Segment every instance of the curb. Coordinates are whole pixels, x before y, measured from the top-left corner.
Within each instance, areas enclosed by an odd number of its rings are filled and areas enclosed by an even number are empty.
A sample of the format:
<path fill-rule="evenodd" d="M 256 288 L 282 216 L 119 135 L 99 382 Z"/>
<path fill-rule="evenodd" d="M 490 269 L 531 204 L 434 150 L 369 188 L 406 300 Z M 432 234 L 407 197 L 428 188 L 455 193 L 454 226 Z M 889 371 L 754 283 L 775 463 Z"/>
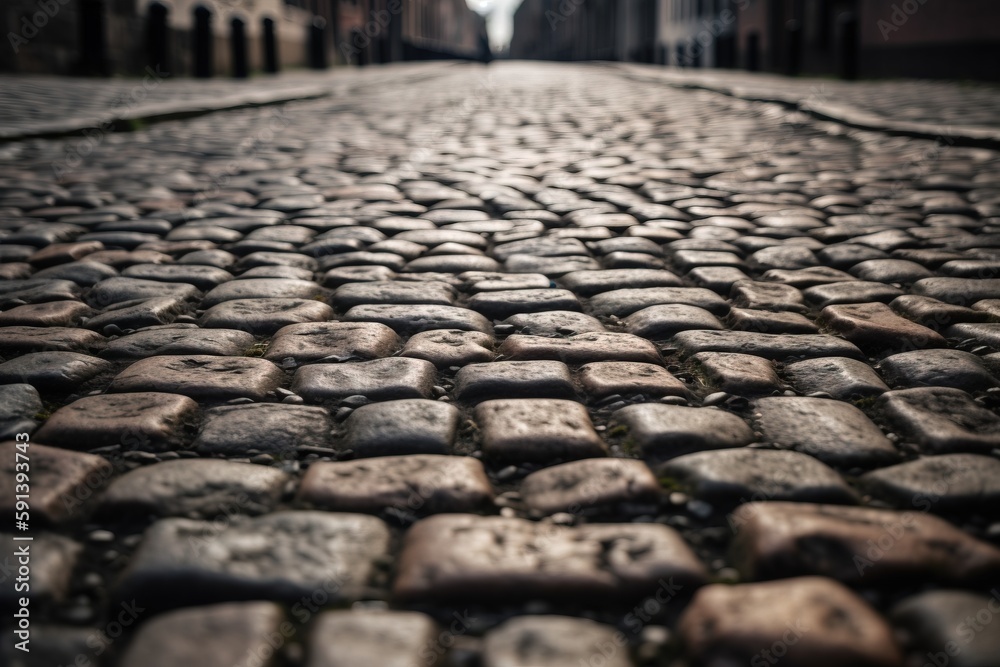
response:
<path fill-rule="evenodd" d="M 97 116 L 41 123 L 29 129 L 19 130 L 0 130 L 0 142 L 11 142 L 33 139 L 56 138 L 83 135 L 87 130 L 102 129 L 117 132 L 127 132 L 136 130 L 148 124 L 195 117 L 223 111 L 270 106 L 301 100 L 319 99 L 333 95 L 335 91 L 332 85 L 308 87 L 275 93 L 258 92 L 225 98 L 214 104 L 198 104 L 184 103 L 151 105 L 132 110 L 122 115 L 111 118 Z"/>
<path fill-rule="evenodd" d="M 930 123 L 892 121 L 876 114 L 861 111 L 845 105 L 825 103 L 809 103 L 796 96 L 788 96 L 754 93 L 742 88 L 692 81 L 672 80 L 647 74 L 632 67 L 608 63 L 608 65 L 622 71 L 626 76 L 648 82 L 657 82 L 674 88 L 709 91 L 746 101 L 777 104 L 786 108 L 804 113 L 820 120 L 834 122 L 848 127 L 891 135 L 925 139 L 949 145 L 1000 150 L 1000 129 L 975 126 L 943 126 Z"/>

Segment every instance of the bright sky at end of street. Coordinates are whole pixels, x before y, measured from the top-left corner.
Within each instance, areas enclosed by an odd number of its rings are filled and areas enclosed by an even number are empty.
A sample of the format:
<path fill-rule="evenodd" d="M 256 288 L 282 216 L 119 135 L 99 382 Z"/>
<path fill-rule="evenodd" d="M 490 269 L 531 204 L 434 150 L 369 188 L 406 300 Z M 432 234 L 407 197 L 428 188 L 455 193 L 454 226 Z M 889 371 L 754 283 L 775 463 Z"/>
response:
<path fill-rule="evenodd" d="M 505 49 L 509 43 L 513 32 L 513 15 L 522 0 L 467 0 L 468 5 L 474 10 L 488 17 L 488 28 L 491 46 L 494 51 Z"/>

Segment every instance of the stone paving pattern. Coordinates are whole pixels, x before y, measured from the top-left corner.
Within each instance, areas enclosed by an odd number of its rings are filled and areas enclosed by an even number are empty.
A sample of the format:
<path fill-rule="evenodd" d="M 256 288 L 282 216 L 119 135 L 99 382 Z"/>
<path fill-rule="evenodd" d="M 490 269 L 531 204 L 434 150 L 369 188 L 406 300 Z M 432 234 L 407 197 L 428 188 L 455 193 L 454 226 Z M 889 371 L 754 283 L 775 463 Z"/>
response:
<path fill-rule="evenodd" d="M 889 81 L 878 80 L 847 82 L 831 78 L 787 77 L 763 73 L 750 73 L 726 70 L 664 68 L 633 64 L 621 64 L 615 66 L 641 79 L 655 80 L 677 86 L 702 88 L 749 100 L 781 102 L 864 125 L 918 129 L 945 136 L 965 131 L 980 138 L 987 137 L 996 142 L 1000 137 L 1000 92 L 995 84 L 970 81 L 897 80 Z"/>
<path fill-rule="evenodd" d="M 352 95 L 286 104 L 278 126 L 272 108 L 230 111 L 104 137 L 78 166 L 53 172 L 78 139 L 23 141 L 0 147 L 0 463 L 0 511 L 13 513 L 14 433 L 31 432 L 33 652 L 5 656 L 10 665 L 176 666 L 625 667 L 1000 665 L 1000 153 L 848 128 L 709 91 L 651 86 L 608 66 L 508 64 L 483 67 L 440 65 L 378 70 L 383 85 L 359 85 Z M 0 602 L 14 604 L 8 573 Z"/>

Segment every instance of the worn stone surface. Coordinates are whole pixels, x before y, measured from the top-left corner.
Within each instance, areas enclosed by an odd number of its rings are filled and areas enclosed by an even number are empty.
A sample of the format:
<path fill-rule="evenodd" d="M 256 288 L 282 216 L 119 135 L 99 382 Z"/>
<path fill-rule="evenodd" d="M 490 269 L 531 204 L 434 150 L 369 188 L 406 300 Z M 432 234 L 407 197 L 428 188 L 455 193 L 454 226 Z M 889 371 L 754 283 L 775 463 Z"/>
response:
<path fill-rule="evenodd" d="M 191 446 L 203 453 L 242 457 L 256 453 L 265 453 L 281 457 L 293 457 L 297 446 L 323 447 L 328 444 L 332 427 L 332 420 L 325 409 L 311 406 L 266 404 L 215 407 L 205 411 L 203 424 Z"/>
<path fill-rule="evenodd" d="M 679 278 L 674 274 L 668 271 L 652 269 L 605 269 L 603 270 L 578 271 L 565 274 L 560 278 L 559 282 L 568 289 L 583 297 L 588 297 L 616 289 L 625 284 L 635 288 L 678 287 L 682 284 Z"/>
<path fill-rule="evenodd" d="M 186 428 L 197 417 L 198 405 L 191 399 L 181 395 L 159 392 L 136 392 L 132 393 L 99 395 L 81 398 L 59 409 L 50 416 L 34 436 L 38 442 L 75 449 L 91 449 L 119 444 L 123 449 L 136 449 L 142 451 L 157 451 L 169 449 L 182 443 L 186 437 Z"/>
<path fill-rule="evenodd" d="M 660 365 L 635 362 L 624 362 L 609 361 L 588 363 L 579 369 L 577 376 L 581 386 L 588 395 L 598 398 L 616 394 L 624 395 L 637 394 L 652 396 L 686 396 L 688 392 L 687 386 Z"/>
<path fill-rule="evenodd" d="M 895 314 L 889 306 L 883 303 L 867 303 L 827 306 L 821 313 L 821 321 L 829 327 L 863 349 L 883 350 L 904 348 L 905 349 L 941 347 L 945 345 L 945 339 L 933 330 L 910 321 Z"/>
<path fill-rule="evenodd" d="M 750 355 L 713 352 L 704 352 L 693 355 L 693 359 L 705 381 L 712 389 L 742 396 L 756 396 L 769 394 L 780 389 L 782 383 L 775 370 L 771 361 L 764 358 Z"/>
<path fill-rule="evenodd" d="M 208 309 L 227 301 L 269 298 L 298 299 L 312 299 L 323 296 L 323 290 L 315 282 L 290 279 L 257 278 L 232 281 L 221 284 L 210 291 L 202 298 L 201 308 Z"/>
<path fill-rule="evenodd" d="M 176 518 L 160 519 L 144 534 L 142 543 L 118 583 L 117 595 L 122 600 L 138 599 L 160 610 L 184 606 L 246 600 L 268 600 L 294 602 L 318 589 L 327 591 L 331 600 L 353 600 L 364 590 L 373 572 L 373 560 L 384 555 L 389 541 L 388 529 L 379 519 L 365 515 L 303 511 L 284 511 L 230 523 L 221 529 L 212 522 Z M 200 582 L 198 587 L 183 586 L 192 578 Z"/>
<path fill-rule="evenodd" d="M 730 519 L 738 531 L 731 545 L 732 560 L 746 578 L 753 580 L 772 579 L 811 574 L 826 576 L 850 584 L 872 586 L 894 582 L 938 582 L 961 585 L 987 581 L 1000 565 L 1000 549 L 972 537 L 940 518 L 916 511 L 905 512 L 870 508 L 781 502 L 742 504 Z"/>
<path fill-rule="evenodd" d="M 587 663 L 599 655 L 605 667 L 631 667 L 625 636 L 612 626 L 600 624 L 586 619 L 556 616 L 523 616 L 508 621 L 491 631 L 485 638 L 483 649 L 483 667 L 521 667 L 527 665 L 548 665 L 552 667 L 569 667 Z"/>
<path fill-rule="evenodd" d="M 847 400 L 879 395 L 890 389 L 872 368 L 863 362 L 854 359 L 833 357 L 810 359 L 785 365 L 785 373 L 797 389 L 804 394 L 824 392 L 839 400 Z"/>
<path fill-rule="evenodd" d="M 793 312 L 783 311 L 778 312 L 732 308 L 727 318 L 730 328 L 737 331 L 742 331 L 769 334 L 815 334 L 819 332 L 819 327 L 802 314 Z"/>
<path fill-rule="evenodd" d="M 138 361 L 116 376 L 109 387 L 110 392 L 163 392 L 181 394 L 204 402 L 220 402 L 237 398 L 249 398 L 260 401 L 284 383 L 284 375 L 280 369 L 269 361 L 263 359 L 239 357 L 221 357 L 205 355 L 185 355 L 181 356 L 155 356 Z"/>
<path fill-rule="evenodd" d="M 999 384 L 978 356 L 963 351 L 944 349 L 940 350 L 917 350 L 893 355 L 882 360 L 876 367 L 890 386 L 902 388 L 915 387 L 949 387 L 972 391 L 986 390 Z"/>
<path fill-rule="evenodd" d="M 549 311 L 545 312 L 517 314 L 507 318 L 503 323 L 513 325 L 517 333 L 528 335 L 556 337 L 586 333 L 598 333 L 606 330 L 603 324 L 594 317 L 579 312 L 569 311 Z"/>
<path fill-rule="evenodd" d="M 625 503 L 638 505 L 656 503 L 661 493 L 659 483 L 645 463 L 630 459 L 608 458 L 576 461 L 545 468 L 526 477 L 519 488 L 526 505 L 533 511 L 543 515 L 565 512 L 577 514 L 584 510 L 596 509 L 604 513 L 610 513 L 618 506 Z"/>
<path fill-rule="evenodd" d="M 281 630 L 292 626 L 284 620 L 284 613 L 279 605 L 267 602 L 246 602 L 211 605 L 206 607 L 178 610 L 158 616 L 144 624 L 129 644 L 119 663 L 123 667 L 165 667 L 182 664 L 192 667 L 209 667 L 213 665 L 243 665 L 275 651 L 268 641 L 271 636 L 283 637 Z"/>
<path fill-rule="evenodd" d="M 0 440 L 13 439 L 19 433 L 32 433 L 37 427 L 36 415 L 42 410 L 42 403 L 38 392 L 32 385 L 24 383 L 0 385 Z"/>
<path fill-rule="evenodd" d="M 655 287 L 657 288 L 621 289 L 601 293 L 590 299 L 590 308 L 596 316 L 610 316 L 625 317 L 645 308 L 663 304 L 679 304 L 699 307 L 715 315 L 725 315 L 730 305 L 710 290 L 702 288 L 672 287 Z"/>
<path fill-rule="evenodd" d="M 167 355 L 197 355 L 242 356 L 254 345 L 254 336 L 248 332 L 235 330 L 188 328 L 154 329 L 133 333 L 110 341 L 100 355 L 103 358 L 115 361 L 136 361 L 147 357 Z"/>
<path fill-rule="evenodd" d="M 652 340 L 668 339 L 678 332 L 689 330 L 718 330 L 724 328 L 721 322 L 711 312 L 696 306 L 681 304 L 668 304 L 648 307 L 635 312 L 624 319 L 626 329 L 629 333 Z"/>
<path fill-rule="evenodd" d="M 5 563 L 21 565 L 19 552 L 25 546 L 29 546 L 29 582 L 29 591 L 16 591 L 14 585 L 4 586 L 0 591 L 0 605 L 12 612 L 23 605 L 17 604 L 23 593 L 30 592 L 29 605 L 29 614 L 33 613 L 37 616 L 44 611 L 64 602 L 70 590 L 72 573 L 83 551 L 83 545 L 67 537 L 49 532 L 35 531 L 28 545 L 14 541 L 14 537 L 24 537 L 25 533 L 0 533 L 3 545 L 0 555 Z M 15 583 L 16 576 L 11 581 Z"/>
<path fill-rule="evenodd" d="M 830 465 L 844 468 L 857 467 L 868 468 L 895 462 L 900 454 L 881 431 L 861 410 L 850 404 L 828 399 L 783 396 L 758 399 L 754 405 L 754 424 L 762 434 L 761 441 L 809 454 Z"/>
<path fill-rule="evenodd" d="M 411 336 L 401 352 L 401 356 L 427 360 L 435 364 L 438 369 L 491 361 L 494 356 L 493 348 L 494 342 L 493 337 L 485 333 L 474 331 L 448 330 L 438 330 L 418 333 Z"/>
<path fill-rule="evenodd" d="M 654 524 L 590 524 L 576 528 L 540 524 L 519 519 L 468 515 L 442 515 L 422 520 L 407 532 L 393 593 L 400 601 L 439 600 L 467 601 L 540 599 L 554 601 L 577 601 L 594 598 L 609 602 L 633 602 L 657 587 L 660 579 L 672 580 L 683 586 L 698 586 L 705 578 L 704 568 L 678 534 L 666 526 Z"/>
<path fill-rule="evenodd" d="M 700 590 L 681 618 L 679 630 L 687 656 L 698 665 L 769 663 L 773 661 L 796 666 L 835 667 L 847 664 L 869 667 L 899 667 L 903 664 L 901 651 L 896 643 L 891 626 L 861 598 L 844 586 L 820 577 L 804 577 L 775 582 L 731 586 L 716 584 Z"/>
<path fill-rule="evenodd" d="M 333 296 L 333 303 L 340 309 L 345 311 L 354 306 L 368 304 L 416 304 L 451 305 L 455 299 L 454 290 L 446 283 L 427 281 L 419 283 L 403 283 L 388 281 L 349 283 L 338 288 Z"/>
<path fill-rule="evenodd" d="M 266 359 L 279 363 L 289 358 L 298 364 L 310 362 L 338 362 L 374 359 L 389 356 L 400 346 L 400 339 L 389 327 L 375 323 L 323 322 L 294 324 L 279 329 L 272 338 L 264 355 Z"/>
<path fill-rule="evenodd" d="M 973 513 L 994 516 L 998 514 L 997 501 L 1000 497 L 1000 459 L 973 454 L 946 454 L 921 458 L 867 473 L 859 479 L 866 491 L 900 509 L 914 509 L 941 514 Z"/>
<path fill-rule="evenodd" d="M 738 331 L 685 331 L 676 335 L 673 340 L 685 354 L 694 354 L 701 352 L 725 352 L 747 354 L 778 360 L 794 357 L 805 358 L 815 358 L 831 356 L 838 356 L 859 359 L 863 358 L 861 351 L 851 343 L 833 336 L 821 335 L 805 335 L 773 334 Z"/>
<path fill-rule="evenodd" d="M 36 520 L 49 524 L 58 524 L 81 515 L 84 502 L 100 489 L 113 474 L 113 467 L 102 457 L 33 443 L 28 447 L 16 448 L 17 442 L 10 441 L 0 444 L 0 469 L 4 473 L 0 480 L 0 510 L 11 516 L 15 514 L 17 502 L 15 484 L 20 483 L 16 476 L 25 471 L 30 485 L 31 512 Z M 16 457 L 18 453 L 24 454 L 22 458 Z"/>
<path fill-rule="evenodd" d="M 452 512 L 471 512 L 491 504 L 493 492 L 481 462 L 469 457 L 413 454 L 312 465 L 303 480 L 297 496 L 297 501 L 311 507 L 333 511 L 376 513 L 387 510 L 425 514 Z"/>
<path fill-rule="evenodd" d="M 518 314 L 551 311 L 580 311 L 581 306 L 575 295 L 568 290 L 554 289 L 529 290 L 508 290 L 481 292 L 472 296 L 469 301 L 469 307 L 491 319 L 504 319 Z"/>
<path fill-rule="evenodd" d="M 363 406 L 352 412 L 344 424 L 346 432 L 342 443 L 360 457 L 414 454 L 448 454 L 456 437 L 460 416 L 459 411 L 450 404 L 423 399 L 404 399 Z"/>
<path fill-rule="evenodd" d="M 380 665 L 384 667 L 408 667 L 426 662 L 428 656 L 438 656 L 433 648 L 439 636 L 437 626 L 430 617 L 416 612 L 352 610 L 323 612 L 315 621 L 307 649 L 307 667 L 352 667 L 356 665 Z"/>
<path fill-rule="evenodd" d="M 163 296 L 159 297 L 134 299 L 113 304 L 103 309 L 96 315 L 87 319 L 84 325 L 90 329 L 104 332 L 118 330 L 133 330 L 173 323 L 187 307 L 185 300 L 176 296 Z"/>
<path fill-rule="evenodd" d="M 480 429 L 483 451 L 487 456 L 502 460 L 546 462 L 561 459 L 576 459 L 602 456 L 606 454 L 606 446 L 594 429 L 585 407 L 572 401 L 553 399 L 498 399 L 480 403 L 475 410 L 475 419 Z"/>
<path fill-rule="evenodd" d="M 659 363 L 660 357 L 657 348 L 648 340 L 629 334 L 605 332 L 577 334 L 564 339 L 521 335 L 517 334 L 509 336 L 499 348 L 499 354 L 513 360 L 558 360 L 568 364 L 581 364 L 605 360 Z"/>
<path fill-rule="evenodd" d="M 53 351 L 28 353 L 0 364 L 0 384 L 23 383 L 33 386 L 42 393 L 68 393 L 89 380 L 112 369 L 112 364 L 102 359 L 82 353 Z"/>
<path fill-rule="evenodd" d="M 76 353 L 105 368 L 64 390 L 0 389 L 0 434 L 30 433 L 37 461 L 30 467 L 33 574 L 64 577 L 54 604 L 43 604 L 32 585 L 32 652 L 20 667 L 115 666 L 159 610 L 136 599 L 147 611 L 98 656 L 90 646 L 118 627 L 118 580 L 149 555 L 141 535 L 164 521 L 206 519 L 195 543 L 245 577 L 227 589 L 255 602 L 281 601 L 292 634 L 250 661 L 216 653 L 225 633 L 203 632 L 188 658 L 183 631 L 162 649 L 163 661 L 320 667 L 326 662 L 468 667 L 496 661 L 641 665 L 864 664 L 873 657 L 846 625 L 819 626 L 791 646 L 762 640 L 747 654 L 725 654 L 729 634 L 707 653 L 690 653 L 677 620 L 697 588 L 693 581 L 667 604 L 673 585 L 651 577 L 627 596 L 618 578 L 637 559 L 674 559 L 670 551 L 619 536 L 583 536 L 598 519 L 621 531 L 675 528 L 714 582 L 745 581 L 733 552 L 733 505 L 806 507 L 808 502 L 938 515 L 964 534 L 995 544 L 1000 358 L 1000 155 L 986 135 L 1000 128 L 1000 95 L 992 88 L 943 82 L 866 81 L 760 76 L 719 69 L 497 61 L 489 66 L 413 63 L 208 83 L 177 77 L 157 83 L 129 113 L 199 111 L 168 123 L 144 123 L 81 148 L 80 137 L 51 135 L 56 126 L 100 127 L 110 103 L 133 94 L 128 79 L 0 79 L 0 133 L 45 132 L 45 139 L 4 141 L 0 159 L 0 364 L 31 365 L 29 354 Z M 406 470 L 429 454 L 483 470 L 495 495 L 492 504 L 462 505 L 474 530 L 436 538 L 432 547 L 461 552 L 478 570 L 448 582 L 463 598 L 442 596 L 431 582 L 417 598 L 392 597 L 408 530 L 421 512 L 382 501 L 411 493 L 426 473 L 384 474 L 385 495 L 359 473 L 352 489 L 328 487 L 391 524 L 388 546 L 376 556 L 342 559 L 370 566 L 365 576 L 289 585 L 285 580 L 338 560 L 338 543 L 311 525 L 275 531 L 263 519 L 306 509 L 295 498 L 307 476 L 331 467 Z M 836 539 L 808 535 L 768 563 L 776 577 L 794 576 L 799 560 L 828 567 L 887 541 L 879 518 L 850 523 Z M 881 577 L 868 568 L 854 587 L 883 620 L 900 600 L 945 586 L 986 594 L 992 581 L 942 581 L 920 573 Z M 224 587 L 208 567 L 164 553 L 163 606 L 212 603 Z M 436 622 L 361 622 L 325 638 L 319 615 L 339 606 L 347 617 L 424 613 Z M 556 615 L 598 623 L 587 630 L 513 630 L 490 641 L 510 619 Z M 899 624 L 899 640 L 912 667 L 976 655 L 913 641 Z M 717 627 L 752 629 L 785 609 L 777 597 L 747 620 L 729 609 Z M 44 531 L 79 544 L 80 556 L 43 566 Z M 275 481 L 242 512 L 239 492 L 259 472 Z M 132 489 L 114 511 L 96 512 L 103 494 L 128 482 Z M 602 624 L 615 628 L 613 653 L 590 650 Z M 519 528 L 476 531 L 498 519 L 538 534 L 525 549 Z M 493 400 L 520 402 L 485 419 L 479 408 Z M 141 382 L 122 392 L 114 376 L 139 370 Z M 554 34 L 567 39 L 586 9 L 579 8 Z M 447 494 L 475 476 L 452 475 L 441 482 Z M 922 552 L 897 545 L 893 558 L 919 560 Z M 548 578 L 581 576 L 549 595 Z M 249 368 L 266 369 L 264 387 L 247 380 Z M 310 565 L 292 561 L 300 543 L 308 546 Z M 639 477 L 604 477 L 623 464 Z M 191 357 L 215 359 L 212 366 L 186 368 Z M 34 381 L 63 368 L 32 367 Z M 191 542 L 174 534 L 164 552 Z M 792 654 L 810 643 L 830 651 Z M 450 562 L 431 553 L 427 570 Z M 485 580 L 507 600 L 476 588 Z M 943 126 L 956 142 L 934 141 Z"/>
<path fill-rule="evenodd" d="M 905 599 L 891 609 L 890 618 L 895 625 L 903 630 L 908 649 L 922 660 L 944 661 L 956 667 L 984 667 L 996 663 L 996 656 L 1000 654 L 1000 635 L 992 630 L 990 622 L 1000 608 L 997 589 L 992 588 L 987 595 L 974 592 L 947 590 L 924 592 Z"/>
<path fill-rule="evenodd" d="M 104 347 L 106 340 L 100 333 L 79 329 L 60 327 L 5 326 L 2 330 L 3 336 L 0 336 L 0 351 L 10 354 L 21 354 L 40 351 L 96 352 Z"/>
<path fill-rule="evenodd" d="M 560 361 L 499 361 L 491 363 L 472 364 L 464 367 L 456 373 L 454 391 L 458 399 L 465 402 L 474 402 L 515 396 L 525 398 L 573 398 L 575 391 L 568 366 Z"/>
<path fill-rule="evenodd" d="M 50 302 L 17 306 L 0 314 L 0 326 L 32 326 L 37 327 L 60 326 L 72 326 L 78 323 L 85 317 L 91 315 L 94 311 L 84 303 L 76 301 L 54 301 Z"/>
<path fill-rule="evenodd" d="M 134 470 L 116 479 L 101 496 L 97 511 L 120 521 L 132 517 L 144 519 L 148 516 L 165 517 L 171 516 L 210 520 L 220 516 L 227 517 L 233 514 L 255 515 L 266 513 L 275 507 L 289 479 L 287 475 L 279 470 L 255 465 L 217 460 L 203 460 L 188 459 L 167 461 Z"/>
<path fill-rule="evenodd" d="M 388 326 L 401 335 L 410 335 L 426 331 L 440 329 L 454 329 L 492 333 L 492 326 L 486 318 L 477 312 L 454 306 L 421 305 L 407 306 L 378 304 L 355 306 L 345 314 L 344 319 L 348 321 L 363 321 L 380 323 Z"/>
<path fill-rule="evenodd" d="M 836 472 L 815 458 L 799 452 L 742 448 L 699 452 L 671 459 L 659 470 L 661 477 L 665 475 L 698 498 L 718 508 L 727 509 L 745 502 L 785 501 L 854 504 L 858 497 Z"/>
<path fill-rule="evenodd" d="M 137 278 L 119 277 L 113 277 L 102 281 L 93 286 L 88 295 L 88 302 L 93 306 L 103 308 L 116 304 L 130 301 L 160 298 L 174 298 L 186 301 L 193 301 L 201 297 L 201 292 L 193 285 L 182 283 L 168 283 Z"/>
<path fill-rule="evenodd" d="M 894 391 L 883 394 L 878 401 L 878 406 L 888 424 L 906 438 L 916 442 L 927 454 L 940 454 L 960 452 L 987 453 L 1000 446 L 1000 417 L 973 400 L 970 395 L 960 389 L 928 387 Z"/>
<path fill-rule="evenodd" d="M 300 323 L 323 322 L 331 319 L 335 313 L 331 307 L 321 301 L 286 298 L 257 298 L 253 299 L 236 299 L 225 301 L 206 310 L 200 321 L 201 326 L 208 328 L 237 329 L 256 335 L 271 335 L 286 326 Z"/>
<path fill-rule="evenodd" d="M 291 389 L 310 401 L 328 401 L 359 395 L 371 400 L 388 400 L 410 398 L 427 398 L 431 396 L 436 373 L 434 365 L 426 360 L 394 357 L 362 362 L 337 364 L 325 363 L 303 366 L 296 371 Z"/>
<path fill-rule="evenodd" d="M 660 458 L 670 458 L 702 450 L 741 447 L 755 441 L 754 433 L 739 416 L 713 408 L 699 408 L 649 403 L 622 408 L 613 414 L 613 420 L 627 427 L 627 437 L 640 447 L 644 453 Z"/>

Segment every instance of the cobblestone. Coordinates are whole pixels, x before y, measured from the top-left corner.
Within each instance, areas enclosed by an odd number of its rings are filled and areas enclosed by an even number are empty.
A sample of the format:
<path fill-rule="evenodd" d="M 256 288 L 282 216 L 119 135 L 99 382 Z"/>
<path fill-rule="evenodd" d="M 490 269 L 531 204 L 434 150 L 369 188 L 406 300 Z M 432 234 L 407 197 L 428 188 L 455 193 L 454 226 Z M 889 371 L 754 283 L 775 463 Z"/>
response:
<path fill-rule="evenodd" d="M 403 455 L 353 461 L 313 464 L 304 478 L 297 499 L 308 506 L 334 511 L 377 513 L 383 510 L 407 511 L 418 514 L 472 512 L 492 503 L 493 492 L 480 461 L 468 457 L 446 456 L 426 454 Z"/>
<path fill-rule="evenodd" d="M 102 495 L 97 511 L 121 520 L 129 518 L 144 519 L 148 517 L 182 517 L 211 520 L 236 510 L 245 515 L 262 514 L 274 509 L 289 478 L 279 470 L 258 466 L 218 460 L 197 460 L 189 459 L 162 462 L 134 470 L 116 479 Z"/>
<path fill-rule="evenodd" d="M 893 638 L 891 627 L 865 602 L 847 588 L 822 578 L 795 578 L 777 582 L 736 586 L 713 585 L 699 592 L 681 621 L 680 628 L 688 655 L 699 664 L 711 664 L 719 660 L 737 660 L 744 662 L 772 659 L 779 653 L 792 664 L 835 667 L 846 663 L 874 667 L 898 667 L 902 662 L 901 653 Z M 767 608 L 768 614 L 759 613 Z"/>
<path fill-rule="evenodd" d="M 673 577 L 679 585 L 696 585 L 705 579 L 704 568 L 677 533 L 666 526 L 643 524 L 592 524 L 578 528 L 550 526 L 518 519 L 464 515 L 444 515 L 423 520 L 408 532 L 394 589 L 395 596 L 402 601 L 426 599 L 430 596 L 461 601 L 542 599 L 553 601 L 578 600 L 593 596 L 613 603 L 632 602 L 657 586 L 658 580 Z"/>
<path fill-rule="evenodd" d="M 166 81 L 149 102 L 183 105 L 212 89 L 224 104 L 234 90 L 269 96 L 288 94 L 287 80 L 321 80 L 325 97 L 152 124 L 84 145 L 78 136 L 6 142 L 0 148 L 0 435 L 31 434 L 33 659 L 71 665 L 116 618 L 123 600 L 149 609 L 95 665 L 236 664 L 250 656 L 278 665 L 613 665 L 748 663 L 782 656 L 788 665 L 923 665 L 932 655 L 992 665 L 986 632 L 954 657 L 945 651 L 958 623 L 987 604 L 997 568 L 1000 350 L 996 141 L 964 149 L 997 107 L 995 90 L 946 84 L 812 82 L 742 74 L 609 66 L 499 62 L 489 66 L 423 63 L 233 83 Z M 44 82 L 25 80 L 24 89 L 1 99 L 0 116 L 14 132 L 67 111 L 88 118 L 120 81 L 71 82 L 33 116 L 16 105 Z M 895 137 L 831 111 L 874 112 Z M 793 644 L 780 643 L 798 618 L 813 627 Z M 938 139 L 906 123 L 952 127 Z"/>
<path fill-rule="evenodd" d="M 269 599 L 293 602 L 304 596 L 308 599 L 316 589 L 327 590 L 332 599 L 352 600 L 363 593 L 374 571 L 374 560 L 382 556 L 388 547 L 389 534 L 385 525 L 378 519 L 364 515 L 301 511 L 277 512 L 219 527 L 213 522 L 171 518 L 158 520 L 144 535 L 143 541 L 119 583 L 118 598 L 127 601 L 132 599 L 161 610 L 185 606 L 222 602 Z M 190 575 L 200 581 L 198 588 L 181 585 Z"/>
<path fill-rule="evenodd" d="M 117 395 L 100 395 L 81 398 L 57 410 L 42 426 L 35 437 L 41 442 L 76 449 L 90 449 L 118 445 L 128 448 L 151 449 L 166 449 L 180 444 L 184 438 L 186 425 L 195 419 L 199 407 L 192 399 L 177 394 L 157 392 L 134 392 Z"/>

